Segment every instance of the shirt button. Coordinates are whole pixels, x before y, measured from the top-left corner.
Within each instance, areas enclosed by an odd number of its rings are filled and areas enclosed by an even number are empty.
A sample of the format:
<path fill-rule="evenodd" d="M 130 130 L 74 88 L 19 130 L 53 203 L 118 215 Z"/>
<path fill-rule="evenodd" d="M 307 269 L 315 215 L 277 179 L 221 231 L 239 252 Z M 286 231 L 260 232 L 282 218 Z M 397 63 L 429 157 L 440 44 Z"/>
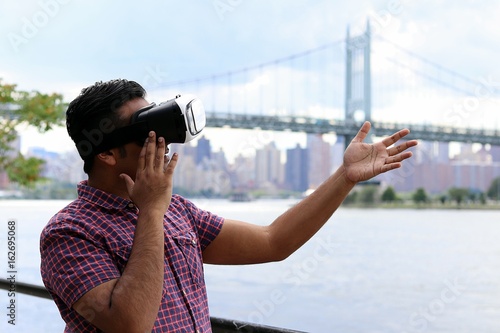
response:
<path fill-rule="evenodd" d="M 128 206 L 129 208 L 133 208 L 136 206 L 132 203 L 129 203 Z"/>
<path fill-rule="evenodd" d="M 193 244 L 191 245 L 196 245 L 197 241 L 196 243 L 196 239 L 192 239 L 191 243 Z"/>
<path fill-rule="evenodd" d="M 184 296 L 187 296 L 187 294 L 185 290 L 182 291 L 182 292 Z"/>

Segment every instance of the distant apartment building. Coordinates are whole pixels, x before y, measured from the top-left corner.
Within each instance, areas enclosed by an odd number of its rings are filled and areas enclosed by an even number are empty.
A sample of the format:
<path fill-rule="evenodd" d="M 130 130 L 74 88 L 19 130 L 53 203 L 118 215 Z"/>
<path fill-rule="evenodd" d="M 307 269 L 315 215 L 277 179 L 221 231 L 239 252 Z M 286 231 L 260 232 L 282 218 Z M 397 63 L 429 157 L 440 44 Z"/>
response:
<path fill-rule="evenodd" d="M 335 143 L 331 146 L 331 166 L 332 166 L 331 170 L 332 172 L 338 169 L 343 163 L 343 157 L 345 149 L 345 141 L 344 137 L 340 136 L 338 136 Z"/>
<path fill-rule="evenodd" d="M 174 175 L 174 186 L 181 188 L 190 190 L 194 191 L 198 190 L 201 186 L 200 185 L 200 173 L 197 166 L 197 149 L 189 143 L 187 144 L 171 144 L 169 147 L 170 151 L 170 155 L 175 152 L 179 154 L 179 158 Z"/>
<path fill-rule="evenodd" d="M 240 155 L 235 158 L 234 164 L 230 168 L 228 172 L 230 176 L 231 181 L 232 189 L 238 191 L 253 189 L 255 188 L 255 158 L 249 157 L 245 157 Z"/>
<path fill-rule="evenodd" d="M 194 146 L 190 143 L 184 144 L 174 144 L 170 145 L 170 151 L 179 153 L 180 157 L 174 173 L 174 186 L 188 191 L 199 192 L 209 192 L 215 195 L 221 195 L 229 193 L 230 189 L 230 176 L 227 170 L 227 163 L 223 150 L 213 153 L 211 148 L 210 141 L 204 138 L 200 138 L 197 142 L 198 146 Z"/>
<path fill-rule="evenodd" d="M 287 159 L 285 169 L 285 182 L 288 190 L 305 192 L 309 188 L 308 177 L 309 164 L 308 155 L 308 149 L 302 148 L 298 144 L 295 148 L 287 150 Z"/>
<path fill-rule="evenodd" d="M 42 147 L 30 147 L 27 152 L 27 157 L 34 157 L 42 159 L 45 161 L 40 176 L 51 179 L 55 179 L 61 182 L 73 183 L 75 184 L 83 180 L 87 179 L 87 176 L 83 170 L 83 161 L 76 151 L 60 153 L 49 151 Z"/>
<path fill-rule="evenodd" d="M 211 158 L 212 150 L 211 146 L 210 141 L 203 136 L 197 140 L 197 144 L 195 149 L 196 151 L 195 162 L 199 164 L 200 163 L 204 160 L 210 160 Z"/>
<path fill-rule="evenodd" d="M 320 184 L 328 178 L 331 173 L 332 160 L 331 159 L 331 149 L 330 144 L 324 141 L 321 134 L 307 134 L 307 144 L 309 165 L 308 174 L 308 187 L 313 189 L 317 188 Z"/>
<path fill-rule="evenodd" d="M 476 151 L 471 144 L 464 144 L 460 145 L 460 152 L 451 159 L 449 156 L 449 145 L 446 143 L 428 142 L 421 142 L 414 150 L 414 158 L 407 161 L 402 168 L 390 173 L 384 175 L 383 178 L 386 183 L 393 186 L 397 191 L 406 192 L 411 192 L 418 188 L 424 188 L 428 193 L 433 194 L 445 193 L 448 189 L 453 187 L 466 188 L 477 191 L 486 191 L 494 179 L 500 176 L 500 162 L 495 162 L 493 154 L 496 150 L 487 150 L 483 147 Z"/>
<path fill-rule="evenodd" d="M 281 153 L 279 149 L 277 149 L 275 143 L 271 142 L 260 149 L 256 150 L 255 165 L 255 185 L 257 188 L 270 189 L 274 189 L 282 187 L 284 180 L 284 172 L 283 165 L 281 161 Z"/>
<path fill-rule="evenodd" d="M 491 146 L 489 151 L 493 162 L 500 162 L 500 146 Z"/>
<path fill-rule="evenodd" d="M 500 162 L 489 162 L 491 163 L 483 162 L 459 161 L 453 161 L 450 166 L 452 170 L 453 181 L 454 187 L 467 188 L 476 191 L 484 192 L 487 191 L 492 182 L 496 177 L 500 177 Z"/>

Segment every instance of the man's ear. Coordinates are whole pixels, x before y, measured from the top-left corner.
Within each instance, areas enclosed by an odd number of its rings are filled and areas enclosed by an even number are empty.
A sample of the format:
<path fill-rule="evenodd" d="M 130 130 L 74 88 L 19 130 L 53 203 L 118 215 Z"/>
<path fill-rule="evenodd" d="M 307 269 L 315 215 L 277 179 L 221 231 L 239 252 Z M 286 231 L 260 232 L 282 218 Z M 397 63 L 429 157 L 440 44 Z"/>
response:
<path fill-rule="evenodd" d="M 96 156 L 97 160 L 98 160 L 102 163 L 106 164 L 109 166 L 114 166 L 117 162 L 117 151 L 114 149 L 110 150 L 108 150 L 104 152 L 100 153 Z"/>

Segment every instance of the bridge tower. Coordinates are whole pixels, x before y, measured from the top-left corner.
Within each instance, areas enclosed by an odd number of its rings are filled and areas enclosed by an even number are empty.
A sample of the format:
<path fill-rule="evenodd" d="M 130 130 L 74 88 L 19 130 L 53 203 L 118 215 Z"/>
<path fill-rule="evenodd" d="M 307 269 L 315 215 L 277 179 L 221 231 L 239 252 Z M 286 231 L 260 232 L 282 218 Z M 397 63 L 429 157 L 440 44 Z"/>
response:
<path fill-rule="evenodd" d="M 345 118 L 346 122 L 350 122 L 371 121 L 371 72 L 370 68 L 371 34 L 369 21 L 367 21 L 366 31 L 362 35 L 351 37 L 349 27 L 347 28 L 346 41 L 346 73 L 345 80 Z M 353 137 L 345 137 L 345 147 L 349 144 Z"/>

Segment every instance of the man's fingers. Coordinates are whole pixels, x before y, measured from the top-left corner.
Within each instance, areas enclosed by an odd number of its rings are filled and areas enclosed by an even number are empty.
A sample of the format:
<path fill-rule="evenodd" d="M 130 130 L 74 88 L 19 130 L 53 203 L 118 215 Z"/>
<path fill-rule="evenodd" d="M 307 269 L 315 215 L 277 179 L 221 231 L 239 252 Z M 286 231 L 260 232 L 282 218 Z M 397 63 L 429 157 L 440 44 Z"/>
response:
<path fill-rule="evenodd" d="M 164 167 L 165 159 L 164 157 L 166 152 L 165 147 L 166 147 L 164 138 L 160 137 L 158 140 L 158 144 L 156 148 L 156 158 L 154 167 L 157 171 L 159 169 L 163 171 Z"/>
<path fill-rule="evenodd" d="M 144 143 L 139 156 L 138 165 L 138 170 L 143 170 L 145 167 L 145 161 L 146 151 L 149 139 L 149 137 L 145 139 Z"/>
<path fill-rule="evenodd" d="M 381 173 L 384 173 L 391 170 L 396 169 L 401 167 L 403 165 L 399 162 L 397 163 L 393 163 L 384 165 L 381 169 Z"/>
<path fill-rule="evenodd" d="M 149 134 L 147 141 L 146 147 L 145 164 L 145 168 L 154 168 L 155 163 L 156 149 L 155 150 L 156 144 L 156 136 L 154 131 L 150 131 Z"/>
<path fill-rule="evenodd" d="M 165 174 L 169 176 L 172 175 L 177 164 L 178 158 L 178 154 L 176 153 L 174 153 L 170 159 L 170 160 L 166 166 L 165 169 Z"/>
<path fill-rule="evenodd" d="M 352 140 L 352 142 L 363 142 L 363 141 L 366 137 L 368 134 L 371 127 L 371 126 L 370 122 L 366 121 L 364 123 L 356 135 Z"/>
<path fill-rule="evenodd" d="M 397 163 L 409 158 L 412 156 L 412 152 L 411 152 L 407 151 L 409 152 L 404 152 L 400 154 L 395 155 L 387 158 L 385 163 L 388 164 Z"/>
<path fill-rule="evenodd" d="M 120 174 L 120 179 L 121 177 L 124 181 L 129 195 L 132 193 L 134 185 L 134 182 L 129 175 L 125 174 Z"/>
<path fill-rule="evenodd" d="M 418 142 L 415 140 L 411 140 L 394 147 L 389 148 L 387 151 L 389 156 L 392 156 L 400 153 L 411 147 L 416 146 Z"/>
<path fill-rule="evenodd" d="M 382 142 L 386 147 L 388 147 L 395 143 L 399 140 L 404 137 L 410 133 L 410 130 L 408 129 L 403 129 L 395 133 L 389 137 L 385 138 Z"/>

